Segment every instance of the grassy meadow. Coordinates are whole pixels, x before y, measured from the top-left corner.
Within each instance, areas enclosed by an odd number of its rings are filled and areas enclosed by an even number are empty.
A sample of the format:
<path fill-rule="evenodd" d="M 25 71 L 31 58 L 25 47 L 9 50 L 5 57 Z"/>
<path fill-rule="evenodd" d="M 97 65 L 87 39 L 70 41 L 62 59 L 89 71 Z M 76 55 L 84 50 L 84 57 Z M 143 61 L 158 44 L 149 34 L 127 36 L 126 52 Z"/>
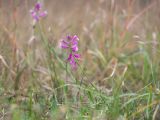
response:
<path fill-rule="evenodd" d="M 160 30 L 160 0 L 42 0 L 42 10 L 47 10 L 47 16 L 35 22 L 33 16 L 29 11 L 34 8 L 37 0 L 0 0 L 0 120 L 160 120 Z M 76 61 L 77 69 L 72 69 L 71 65 L 68 61 L 68 52 L 60 47 L 60 42 L 68 35 L 77 35 L 79 39 L 78 52 L 81 57 Z"/>

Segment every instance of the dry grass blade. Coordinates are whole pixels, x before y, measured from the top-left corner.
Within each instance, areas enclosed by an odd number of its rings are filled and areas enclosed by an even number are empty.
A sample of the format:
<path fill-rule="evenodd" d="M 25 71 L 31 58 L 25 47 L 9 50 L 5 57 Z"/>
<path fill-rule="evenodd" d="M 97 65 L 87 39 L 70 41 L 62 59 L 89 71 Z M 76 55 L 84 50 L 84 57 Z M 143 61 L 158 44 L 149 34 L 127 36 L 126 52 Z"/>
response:
<path fill-rule="evenodd" d="M 156 1 L 154 2 L 142 10 L 140 13 L 133 17 L 128 21 L 127 22 L 125 26 L 125 30 L 121 33 L 122 38 L 123 38 L 125 34 L 130 28 L 138 18 L 139 18 L 146 12 L 150 9 L 155 5 Z"/>
<path fill-rule="evenodd" d="M 115 58 L 113 58 L 108 65 L 106 73 L 107 72 L 111 73 L 110 74 L 109 76 L 103 79 L 103 81 L 104 81 L 113 77 L 116 72 L 117 67 L 118 63 L 118 60 Z"/>
<path fill-rule="evenodd" d="M 16 40 L 15 35 L 11 34 L 11 32 L 6 28 L 8 27 L 5 27 L 0 21 L 0 24 L 3 29 L 7 34 L 9 37 L 9 42 L 11 42 L 11 46 L 12 45 L 14 49 L 18 49 L 16 48 L 20 45 L 18 45 Z"/>
<path fill-rule="evenodd" d="M 0 58 L 5 67 L 9 68 L 9 67 L 4 59 L 2 55 L 0 55 Z"/>
<path fill-rule="evenodd" d="M 132 26 L 135 21 L 147 11 L 154 6 L 156 2 L 154 2 L 151 4 L 143 10 L 138 14 L 132 18 L 128 24 L 127 24 L 126 28 L 127 30 Z"/>
<path fill-rule="evenodd" d="M 158 105 L 160 102 L 158 99 L 157 101 L 153 101 L 152 103 L 142 107 L 142 106 L 137 108 L 137 111 L 135 112 L 130 116 L 128 117 L 130 118 L 134 118 L 137 114 L 141 113 L 148 108 L 154 106 L 154 105 Z"/>
<path fill-rule="evenodd" d="M 152 120 L 156 120 L 156 116 L 159 114 L 157 114 L 159 110 L 159 105 L 157 105 L 155 110 L 153 114 Z"/>
<path fill-rule="evenodd" d="M 10 70 L 12 74 L 16 75 L 16 73 L 12 70 L 10 68 L 4 59 L 2 55 L 0 55 L 0 59 L 1 61 L 4 65 L 4 66 Z"/>

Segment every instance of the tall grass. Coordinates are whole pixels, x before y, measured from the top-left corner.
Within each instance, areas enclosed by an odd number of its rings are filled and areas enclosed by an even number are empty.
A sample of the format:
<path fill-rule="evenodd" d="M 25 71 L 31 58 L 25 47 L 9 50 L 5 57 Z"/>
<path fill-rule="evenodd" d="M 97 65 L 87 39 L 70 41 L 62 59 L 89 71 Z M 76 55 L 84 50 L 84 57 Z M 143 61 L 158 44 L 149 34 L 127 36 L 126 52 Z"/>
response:
<path fill-rule="evenodd" d="M 36 1 L 21 1 L 17 0 L 11 1 L 2 1 L 0 3 L 0 11 L 3 15 L 0 15 L 0 34 L 1 38 L 0 43 L 0 120 L 64 120 L 62 119 L 84 120 L 159 120 L 159 106 L 160 102 L 159 73 L 160 68 L 159 63 L 159 40 L 160 36 L 159 31 L 159 20 L 158 15 L 160 12 L 159 8 L 159 0 L 147 1 L 142 0 L 138 1 L 134 0 L 121 0 L 117 1 L 111 0 L 84 1 L 86 0 L 78 1 L 68 0 L 67 2 L 63 0 L 43 1 L 48 13 L 47 17 L 32 25 L 32 20 L 29 11 Z M 81 59 L 78 63 L 78 69 L 74 71 L 66 60 L 67 56 L 59 46 L 60 39 L 68 34 L 77 35 L 80 39 L 79 51 L 81 55 Z"/>

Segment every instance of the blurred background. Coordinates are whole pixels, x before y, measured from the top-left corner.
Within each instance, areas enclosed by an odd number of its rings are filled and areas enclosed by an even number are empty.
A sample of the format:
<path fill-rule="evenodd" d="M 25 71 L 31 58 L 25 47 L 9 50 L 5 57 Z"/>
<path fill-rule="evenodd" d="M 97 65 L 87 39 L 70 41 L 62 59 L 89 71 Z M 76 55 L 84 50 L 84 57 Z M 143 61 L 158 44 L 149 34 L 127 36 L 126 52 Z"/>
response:
<path fill-rule="evenodd" d="M 44 5 L 43 9 L 48 11 L 48 16 L 45 21 L 46 27 L 50 27 L 53 29 L 54 33 L 53 33 L 56 38 L 58 38 L 64 33 L 69 33 L 73 29 L 76 34 L 86 34 L 88 31 L 93 33 L 95 28 L 99 25 L 99 29 L 104 28 L 105 37 L 109 33 L 113 25 L 122 32 L 126 30 L 142 36 L 149 28 L 153 32 L 159 30 L 159 22 L 160 12 L 159 8 L 160 2 L 159 0 L 93 0 L 43 0 Z M 36 0 L 0 0 L 0 19 L 1 25 L 3 25 L 11 32 L 16 33 L 16 41 L 19 43 L 27 42 L 30 36 L 32 27 L 31 28 L 32 20 L 29 11 L 35 4 Z M 0 31 L 4 31 L 2 26 Z M 4 39 L 2 37 L 1 41 Z"/>

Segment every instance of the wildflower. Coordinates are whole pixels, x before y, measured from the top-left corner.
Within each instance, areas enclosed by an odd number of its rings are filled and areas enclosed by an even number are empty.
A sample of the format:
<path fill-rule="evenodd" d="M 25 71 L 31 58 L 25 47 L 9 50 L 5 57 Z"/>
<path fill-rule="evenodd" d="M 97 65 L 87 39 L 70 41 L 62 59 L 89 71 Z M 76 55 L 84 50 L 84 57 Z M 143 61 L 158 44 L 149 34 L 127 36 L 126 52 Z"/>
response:
<path fill-rule="evenodd" d="M 60 46 L 60 47 L 64 49 L 69 49 L 73 51 L 71 52 L 77 52 L 78 50 L 78 44 L 79 38 L 75 35 L 73 36 L 68 36 L 64 39 L 61 41 Z"/>
<path fill-rule="evenodd" d="M 47 11 L 41 11 L 42 7 L 42 4 L 39 2 L 37 2 L 34 7 L 34 8 L 30 10 L 31 15 L 33 19 L 37 22 L 41 19 L 41 18 L 46 17 L 47 13 Z"/>
<path fill-rule="evenodd" d="M 72 69 L 77 69 L 77 66 L 76 59 L 79 59 L 80 58 L 80 54 L 74 53 L 70 53 L 67 60 L 70 64 Z"/>
<path fill-rule="evenodd" d="M 66 50 L 69 54 L 67 60 L 70 64 L 72 69 L 76 69 L 77 67 L 76 58 L 78 60 L 80 58 L 80 54 L 76 53 L 78 52 L 78 44 L 79 38 L 75 35 L 73 36 L 68 36 L 65 38 L 61 40 L 60 45 L 61 48 Z"/>

